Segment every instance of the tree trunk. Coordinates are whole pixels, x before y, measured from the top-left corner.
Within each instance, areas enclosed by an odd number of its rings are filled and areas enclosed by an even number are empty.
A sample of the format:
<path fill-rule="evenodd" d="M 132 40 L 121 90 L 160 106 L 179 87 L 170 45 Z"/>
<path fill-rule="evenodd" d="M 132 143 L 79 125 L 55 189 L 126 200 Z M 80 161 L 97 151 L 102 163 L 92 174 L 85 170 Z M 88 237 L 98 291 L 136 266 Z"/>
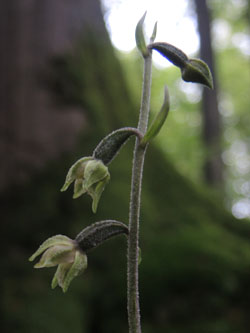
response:
<path fill-rule="evenodd" d="M 47 161 L 57 158 L 63 152 L 68 151 L 74 146 L 77 136 L 84 124 L 84 113 L 81 107 L 64 106 L 56 104 L 48 90 L 42 82 L 40 75 L 47 71 L 51 57 L 62 54 L 70 50 L 83 34 L 89 32 L 89 27 L 106 40 L 107 36 L 100 7 L 99 1 L 85 0 L 45 0 L 41 1 L 31 0 L 20 1 L 8 0 L 1 0 L 0 5 L 0 123 L 0 133 L 1 137 L 0 152 L 1 163 L 0 170 L 0 191 L 12 184 L 19 183 L 46 164 Z"/>
<path fill-rule="evenodd" d="M 214 90 L 203 89 L 202 107 L 203 121 L 203 136 L 205 147 L 207 151 L 207 157 L 204 168 L 205 179 L 208 184 L 218 186 L 222 184 L 223 176 L 220 141 L 221 131 L 220 117 L 218 109 L 217 92 L 217 84 L 211 40 L 210 21 L 210 15 L 206 0 L 195 0 L 198 22 L 198 26 L 200 38 L 200 56 L 209 66 L 213 75 L 214 83 Z"/>

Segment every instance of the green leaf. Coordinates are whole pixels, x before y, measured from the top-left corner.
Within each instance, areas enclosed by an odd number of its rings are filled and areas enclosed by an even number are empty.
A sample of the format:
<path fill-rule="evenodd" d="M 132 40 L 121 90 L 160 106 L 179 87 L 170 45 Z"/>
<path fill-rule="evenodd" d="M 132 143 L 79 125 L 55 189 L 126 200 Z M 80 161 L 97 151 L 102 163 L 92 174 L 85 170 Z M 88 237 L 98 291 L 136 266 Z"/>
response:
<path fill-rule="evenodd" d="M 141 53 L 143 57 L 147 57 L 149 54 L 149 53 L 145 40 L 144 32 L 143 30 L 144 22 L 146 14 L 146 12 L 145 12 L 141 19 L 138 22 L 136 27 L 135 34 L 136 43 L 137 47 Z"/>
<path fill-rule="evenodd" d="M 152 35 L 151 34 L 150 42 L 153 43 L 156 37 L 157 33 L 157 22 L 155 22 L 155 23 Z"/>
<path fill-rule="evenodd" d="M 159 112 L 154 119 L 152 123 L 146 133 L 141 142 L 141 145 L 144 145 L 154 138 L 159 132 L 165 122 L 166 119 L 169 112 L 170 104 L 169 94 L 168 91 L 167 86 L 165 86 L 164 95 L 164 101 L 160 111 Z"/>

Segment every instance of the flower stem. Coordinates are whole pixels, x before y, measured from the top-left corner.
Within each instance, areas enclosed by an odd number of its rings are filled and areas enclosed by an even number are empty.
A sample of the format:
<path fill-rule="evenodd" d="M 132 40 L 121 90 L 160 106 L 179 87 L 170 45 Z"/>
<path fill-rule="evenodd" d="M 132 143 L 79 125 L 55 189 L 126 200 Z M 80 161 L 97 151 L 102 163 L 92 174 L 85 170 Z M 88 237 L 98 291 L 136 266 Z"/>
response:
<path fill-rule="evenodd" d="M 136 140 L 133 161 L 130 201 L 129 224 L 128 251 L 128 285 L 127 289 L 128 305 L 128 311 L 129 333 L 141 333 L 140 314 L 138 279 L 138 268 L 139 246 L 139 226 L 140 212 L 141 190 L 144 160 L 146 150 L 146 146 L 140 146 L 138 138 Z M 143 86 L 141 104 L 138 126 L 138 130 L 140 130 L 142 134 L 145 134 L 148 124 L 148 119 L 150 103 L 151 79 L 152 58 L 150 53 L 144 60 L 144 69 Z"/>

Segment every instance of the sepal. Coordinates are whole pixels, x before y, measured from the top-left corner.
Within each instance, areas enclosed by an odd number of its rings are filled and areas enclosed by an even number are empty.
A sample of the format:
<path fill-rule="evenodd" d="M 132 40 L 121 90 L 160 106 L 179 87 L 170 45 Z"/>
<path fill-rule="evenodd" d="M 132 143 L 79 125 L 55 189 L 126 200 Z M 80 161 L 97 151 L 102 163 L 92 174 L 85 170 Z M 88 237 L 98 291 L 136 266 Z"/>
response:
<path fill-rule="evenodd" d="M 63 264 L 59 265 L 55 274 L 52 281 L 51 286 L 53 290 L 58 284 L 63 290 L 65 293 L 68 289 L 70 284 L 74 278 L 81 274 L 86 270 L 87 266 L 87 257 L 85 253 L 77 251 L 75 254 L 75 258 L 73 264 Z"/>
<path fill-rule="evenodd" d="M 29 259 L 29 261 L 33 261 L 34 259 L 40 255 L 45 251 L 50 248 L 52 248 L 59 245 L 66 248 L 70 247 L 74 247 L 73 242 L 69 237 L 62 235 L 57 235 L 52 237 L 51 237 L 44 241 L 38 249 Z"/>
<path fill-rule="evenodd" d="M 91 156 L 87 157 L 84 157 L 78 160 L 72 165 L 67 174 L 64 185 L 63 186 L 61 189 L 61 191 L 66 191 L 72 182 L 73 182 L 77 179 L 81 179 L 84 172 L 84 169 L 88 161 L 93 160 L 93 157 Z"/>

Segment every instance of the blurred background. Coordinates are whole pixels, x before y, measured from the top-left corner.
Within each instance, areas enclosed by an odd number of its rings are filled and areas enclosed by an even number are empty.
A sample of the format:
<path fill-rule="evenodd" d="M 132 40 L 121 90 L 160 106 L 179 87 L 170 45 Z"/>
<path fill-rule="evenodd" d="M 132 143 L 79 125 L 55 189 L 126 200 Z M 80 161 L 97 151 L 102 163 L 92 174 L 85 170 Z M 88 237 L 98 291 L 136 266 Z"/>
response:
<path fill-rule="evenodd" d="M 165 0 L 70 0 L 1 0 L 0 6 L 0 127 L 1 265 L 1 332 L 36 333 L 66 332 L 85 333 L 127 332 L 126 295 L 126 240 L 121 236 L 111 240 L 89 254 L 89 266 L 85 274 L 75 280 L 65 295 L 59 288 L 52 291 L 49 286 L 55 269 L 34 270 L 27 259 L 45 239 L 56 234 L 64 234 L 72 238 L 85 227 L 98 220 L 117 219 L 127 223 L 133 143 L 132 139 L 110 166 L 111 181 L 104 191 L 96 215 L 91 214 L 91 197 L 85 196 L 72 201 L 72 188 L 64 193 L 59 193 L 68 169 L 78 158 L 90 155 L 100 140 L 112 130 L 125 126 L 136 126 L 140 101 L 142 78 L 142 59 L 135 48 L 134 33 L 136 23 L 147 9 L 146 30 L 150 37 L 155 20 L 159 22 L 156 40 L 171 43 L 180 48 L 190 57 L 199 57 L 208 63 L 214 75 L 215 90 L 211 91 L 201 86 L 181 81 L 179 69 L 154 53 L 151 111 L 153 115 L 161 107 L 163 96 L 163 85 L 168 84 L 171 101 L 171 111 L 164 127 L 147 152 L 144 175 L 140 243 L 143 258 L 140 267 L 140 289 L 143 333 L 199 333 L 248 333 L 250 325 L 250 122 L 249 110 L 250 64 L 250 0 L 179 0 L 174 2 Z"/>

